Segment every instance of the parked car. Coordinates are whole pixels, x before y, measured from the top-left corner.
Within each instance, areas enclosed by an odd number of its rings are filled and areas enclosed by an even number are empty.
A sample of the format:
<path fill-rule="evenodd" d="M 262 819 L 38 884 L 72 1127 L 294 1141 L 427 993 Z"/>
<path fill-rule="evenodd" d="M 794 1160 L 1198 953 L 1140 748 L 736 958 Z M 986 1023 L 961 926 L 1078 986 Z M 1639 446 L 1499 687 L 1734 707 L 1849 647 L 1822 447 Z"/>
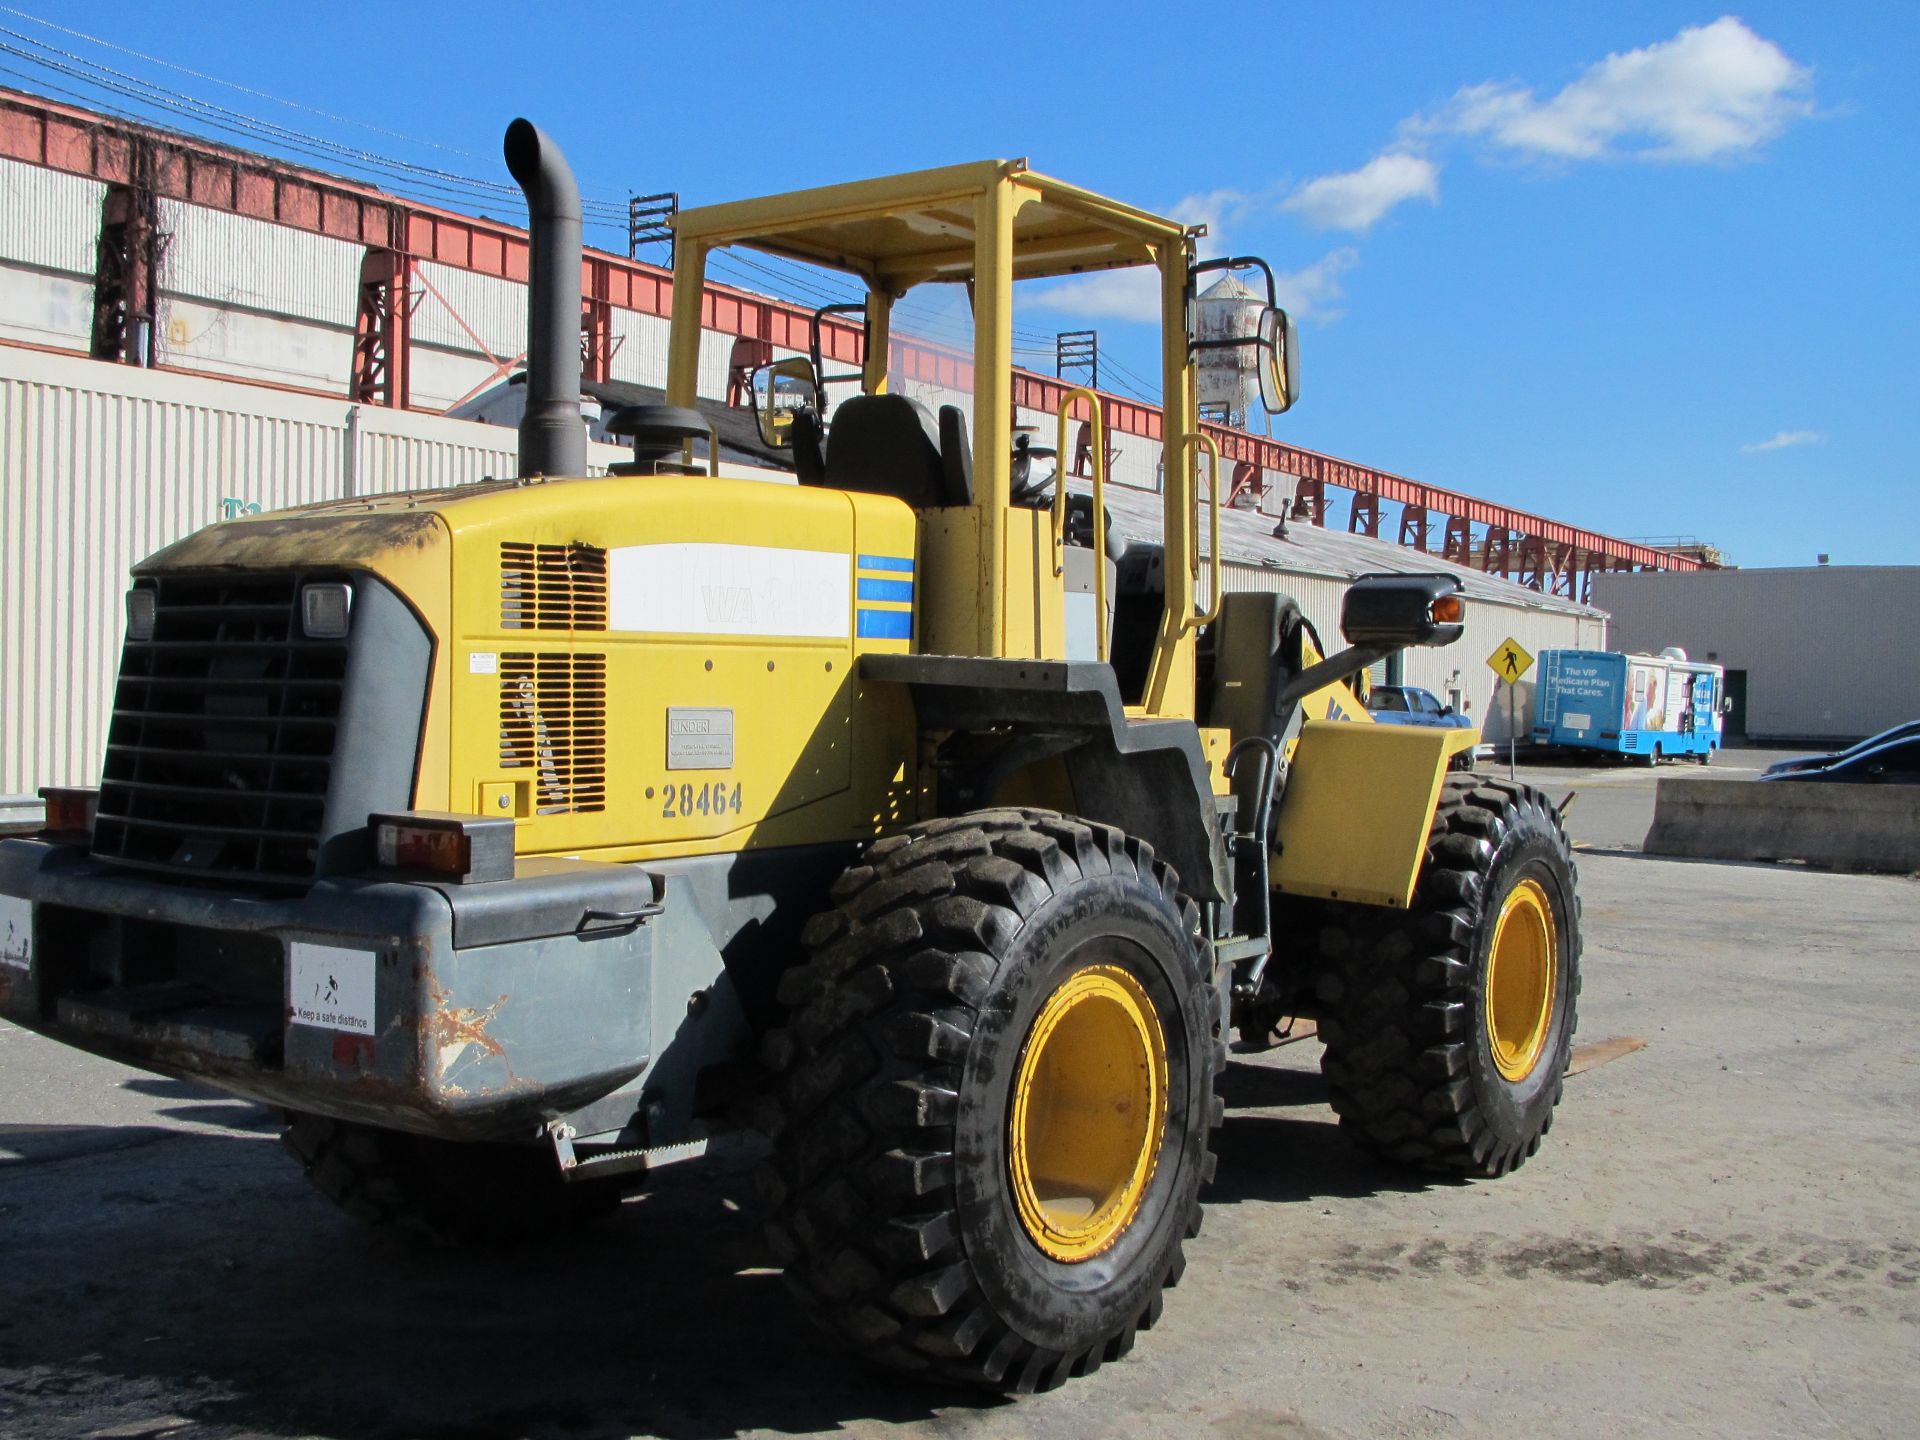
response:
<path fill-rule="evenodd" d="M 1767 767 L 1761 778 L 1776 778 L 1789 773 L 1828 767 L 1838 762 L 1902 740 L 1920 738 L 1920 720 L 1913 720 L 1893 727 L 1837 752 L 1804 756 L 1775 762 Z"/>
<path fill-rule="evenodd" d="M 1376 722 L 1444 728 L 1477 729 L 1473 722 L 1421 687 L 1378 685 L 1372 688 L 1365 701 Z M 1452 769 L 1469 770 L 1476 756 L 1491 749 L 1485 745 L 1478 745 L 1472 750 L 1462 751 L 1452 759 Z"/>
<path fill-rule="evenodd" d="M 1920 784 L 1920 724 L 1910 724 L 1892 730 L 1848 749 L 1825 756 L 1805 757 L 1805 761 L 1780 762 L 1758 777 L 1761 781 L 1816 781 L 1869 784 Z"/>
<path fill-rule="evenodd" d="M 1367 705 L 1376 720 L 1384 723 L 1422 725 L 1443 728 L 1473 728 L 1473 722 L 1455 711 L 1451 705 L 1443 705 L 1431 692 L 1421 688 L 1408 686 L 1378 685 L 1373 687 L 1367 699 Z"/>

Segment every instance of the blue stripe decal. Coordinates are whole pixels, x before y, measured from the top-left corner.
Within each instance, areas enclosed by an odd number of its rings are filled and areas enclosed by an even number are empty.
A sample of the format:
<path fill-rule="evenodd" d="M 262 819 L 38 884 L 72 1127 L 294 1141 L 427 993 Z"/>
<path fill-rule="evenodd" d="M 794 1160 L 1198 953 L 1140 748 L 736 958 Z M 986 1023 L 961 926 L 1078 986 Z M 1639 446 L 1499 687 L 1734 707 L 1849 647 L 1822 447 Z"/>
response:
<path fill-rule="evenodd" d="M 911 603 L 913 599 L 913 581 L 863 578 L 857 580 L 857 599 L 863 601 L 882 601 Z"/>
<path fill-rule="evenodd" d="M 859 609 L 857 613 L 857 635 L 862 638 L 905 640 L 911 638 L 912 614 L 908 611 L 890 611 Z"/>
<path fill-rule="evenodd" d="M 861 554 L 857 557 L 859 569 L 910 573 L 915 569 L 913 560 L 909 557 L 897 557 Z"/>

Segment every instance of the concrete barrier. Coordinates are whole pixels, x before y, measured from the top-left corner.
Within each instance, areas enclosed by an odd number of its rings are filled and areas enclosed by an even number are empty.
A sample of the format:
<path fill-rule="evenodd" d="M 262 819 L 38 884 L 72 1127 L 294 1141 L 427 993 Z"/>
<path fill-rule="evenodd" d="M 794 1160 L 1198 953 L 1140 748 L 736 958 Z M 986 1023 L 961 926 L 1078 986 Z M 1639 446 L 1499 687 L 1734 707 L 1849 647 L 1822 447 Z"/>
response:
<path fill-rule="evenodd" d="M 1831 867 L 1905 873 L 1920 871 L 1920 786 L 1742 781 L 1691 777 L 1658 780 L 1654 820 L 1643 845 L 1645 853 L 1696 858 L 1773 861 L 1794 860 Z"/>

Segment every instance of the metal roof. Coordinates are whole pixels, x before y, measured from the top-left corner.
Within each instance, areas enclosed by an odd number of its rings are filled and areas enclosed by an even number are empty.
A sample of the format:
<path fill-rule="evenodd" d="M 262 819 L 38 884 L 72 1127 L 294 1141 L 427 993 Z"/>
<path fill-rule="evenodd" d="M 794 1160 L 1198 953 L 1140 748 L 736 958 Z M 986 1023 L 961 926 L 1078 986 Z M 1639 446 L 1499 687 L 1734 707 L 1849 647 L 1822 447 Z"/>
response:
<path fill-rule="evenodd" d="M 1420 552 L 1368 536 L 1324 529 L 1303 520 L 1288 520 L 1285 540 L 1275 535 L 1278 519 L 1257 511 L 1223 508 L 1221 515 L 1222 562 L 1273 569 L 1285 573 L 1349 580 L 1367 573 L 1440 573 L 1459 576 L 1469 599 L 1515 607 L 1602 619 L 1607 613 L 1564 597 L 1546 594 L 1428 552 Z M 1160 493 L 1109 484 L 1104 494 L 1115 527 L 1123 536 L 1158 543 L 1162 540 L 1163 502 Z M 1211 552 L 1206 506 L 1202 504 L 1199 531 L 1202 556 Z M 1085 492 L 1085 483 L 1073 483 L 1074 491 Z"/>

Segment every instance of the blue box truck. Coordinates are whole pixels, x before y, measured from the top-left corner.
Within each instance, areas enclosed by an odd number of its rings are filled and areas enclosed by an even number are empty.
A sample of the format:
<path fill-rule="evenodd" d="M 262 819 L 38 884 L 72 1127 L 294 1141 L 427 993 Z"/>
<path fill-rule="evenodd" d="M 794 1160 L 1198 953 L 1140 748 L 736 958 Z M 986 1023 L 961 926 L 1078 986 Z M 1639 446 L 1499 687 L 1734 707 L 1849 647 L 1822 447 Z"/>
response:
<path fill-rule="evenodd" d="M 1536 744 L 1632 756 L 1650 762 L 1687 755 L 1707 764 L 1722 745 L 1722 717 L 1725 711 L 1724 672 L 1720 665 L 1691 661 L 1675 647 L 1655 656 L 1591 650 L 1549 649 L 1541 653 L 1532 734 Z"/>

